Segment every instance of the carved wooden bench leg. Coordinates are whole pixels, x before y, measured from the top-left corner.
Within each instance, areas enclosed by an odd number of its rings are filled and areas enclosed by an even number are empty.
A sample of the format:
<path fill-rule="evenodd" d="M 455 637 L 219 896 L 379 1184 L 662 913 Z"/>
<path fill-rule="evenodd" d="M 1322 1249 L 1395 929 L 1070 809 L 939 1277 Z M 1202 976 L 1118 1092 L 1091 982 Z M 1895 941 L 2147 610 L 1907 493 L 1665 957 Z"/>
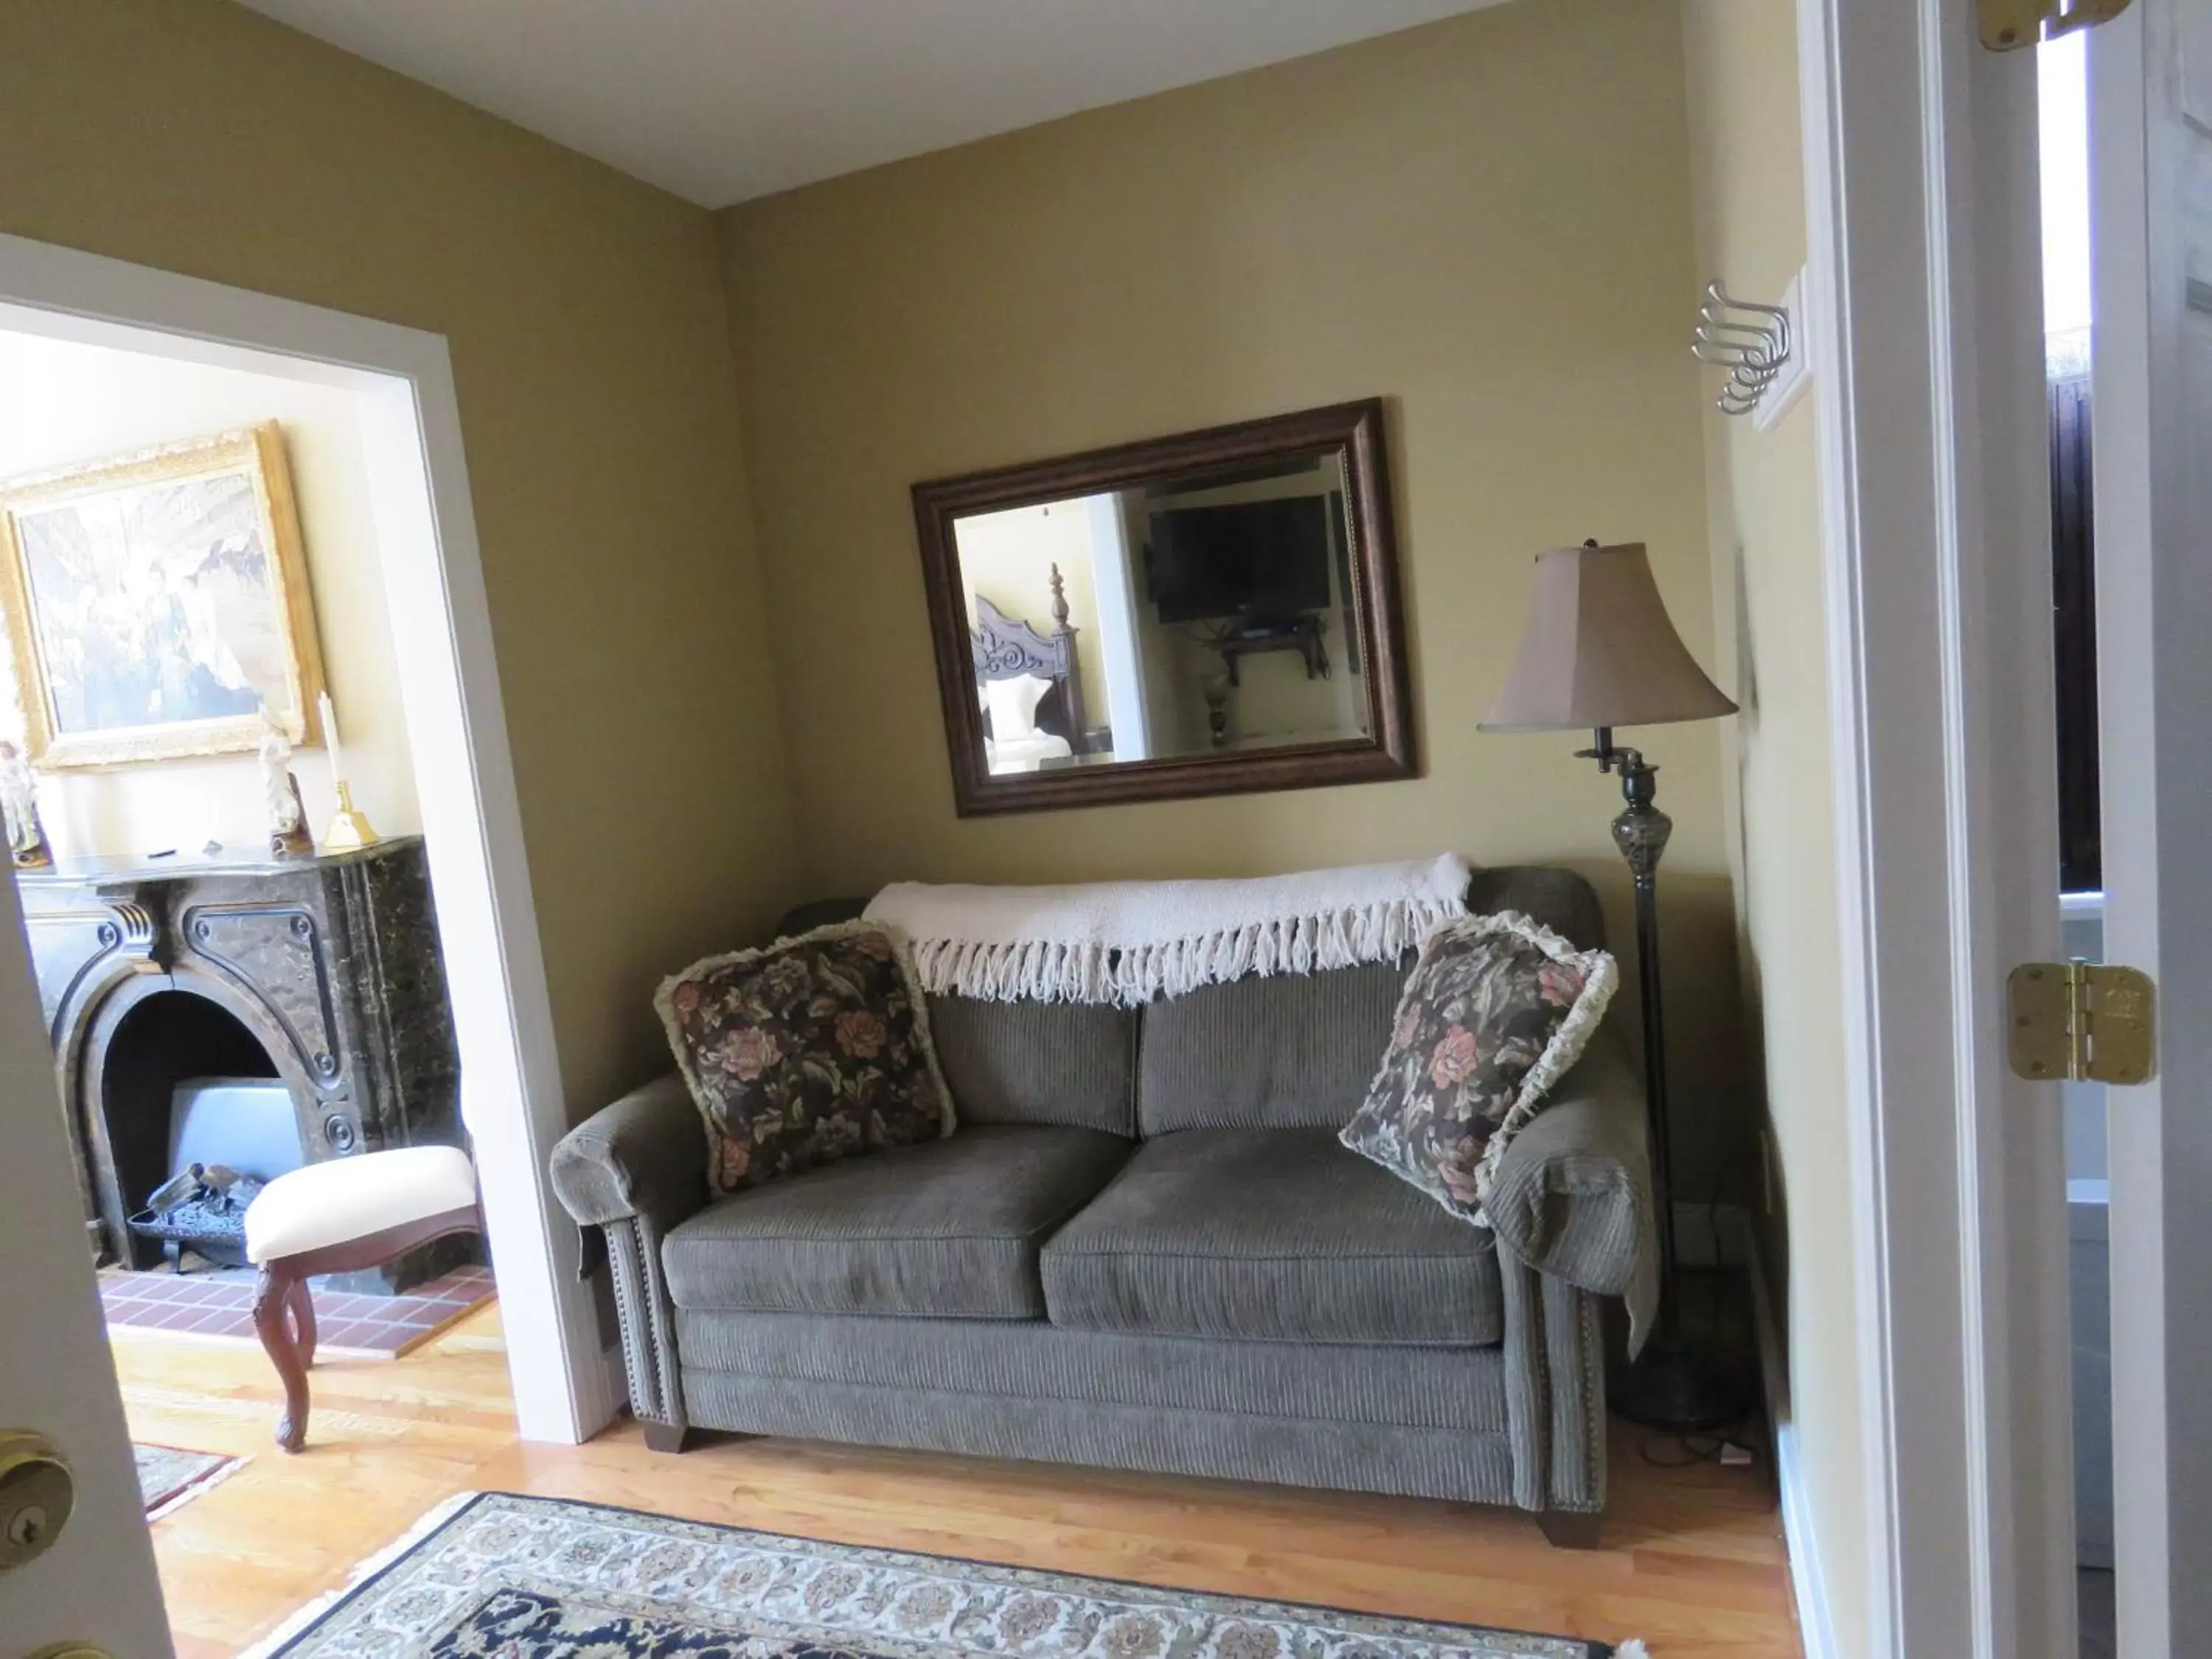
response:
<path fill-rule="evenodd" d="M 288 1453 L 298 1453 L 305 1443 L 309 1413 L 308 1370 L 315 1358 L 319 1332 L 308 1282 L 314 1277 L 378 1268 L 450 1234 L 483 1231 L 471 1164 L 459 1149 L 433 1146 L 368 1153 L 287 1172 L 264 1187 L 246 1218 L 247 1255 L 260 1267 L 253 1313 L 257 1332 L 284 1386 L 286 1406 L 276 1428 L 276 1443 Z M 398 1214 L 403 1218 L 365 1231 L 331 1233 L 332 1212 L 367 1227 L 378 1214 Z M 452 1206 L 422 1214 L 422 1202 L 451 1200 Z"/>
<path fill-rule="evenodd" d="M 303 1278 L 296 1280 L 289 1306 L 293 1324 L 294 1339 L 304 1367 L 312 1368 L 314 1363 L 318 1341 L 318 1330 L 309 1282 Z"/>
<path fill-rule="evenodd" d="M 295 1334 L 293 1321 L 298 1307 L 305 1302 L 306 1283 L 293 1277 L 289 1264 L 279 1260 L 262 1267 L 252 1314 L 258 1334 L 284 1387 L 286 1407 L 277 1424 L 274 1438 L 285 1452 L 297 1454 L 304 1444 L 309 1407 L 307 1363 Z M 313 1316 L 311 1310 L 301 1321 L 312 1352 Z"/>

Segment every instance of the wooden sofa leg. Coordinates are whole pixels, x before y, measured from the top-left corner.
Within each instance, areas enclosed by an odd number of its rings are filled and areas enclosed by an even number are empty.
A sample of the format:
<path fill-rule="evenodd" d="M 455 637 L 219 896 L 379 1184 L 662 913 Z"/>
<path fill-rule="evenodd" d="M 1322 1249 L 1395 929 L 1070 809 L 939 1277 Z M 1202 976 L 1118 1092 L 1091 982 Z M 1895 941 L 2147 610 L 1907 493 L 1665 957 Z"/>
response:
<path fill-rule="evenodd" d="M 689 1428 L 659 1423 L 649 1420 L 641 1420 L 646 1445 L 653 1452 L 672 1455 L 681 1454 L 696 1443 L 694 1431 Z"/>
<path fill-rule="evenodd" d="M 1565 1549 L 1594 1550 L 1600 1547 L 1601 1519 L 1601 1512 L 1547 1510 L 1539 1512 L 1537 1518 L 1547 1540 L 1555 1547 Z"/>

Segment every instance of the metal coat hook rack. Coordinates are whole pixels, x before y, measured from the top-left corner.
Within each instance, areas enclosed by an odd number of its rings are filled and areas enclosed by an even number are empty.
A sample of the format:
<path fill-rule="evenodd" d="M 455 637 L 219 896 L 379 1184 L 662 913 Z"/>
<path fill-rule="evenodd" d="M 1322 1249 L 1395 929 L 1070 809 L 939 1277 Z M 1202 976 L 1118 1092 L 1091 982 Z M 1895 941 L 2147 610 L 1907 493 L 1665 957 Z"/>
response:
<path fill-rule="evenodd" d="M 1729 376 L 1715 403 L 1725 415 L 1738 416 L 1752 413 L 1790 358 L 1794 337 L 1787 308 L 1735 299 L 1717 279 L 1707 286 L 1692 338 L 1692 352 L 1698 360 L 1726 368 Z"/>

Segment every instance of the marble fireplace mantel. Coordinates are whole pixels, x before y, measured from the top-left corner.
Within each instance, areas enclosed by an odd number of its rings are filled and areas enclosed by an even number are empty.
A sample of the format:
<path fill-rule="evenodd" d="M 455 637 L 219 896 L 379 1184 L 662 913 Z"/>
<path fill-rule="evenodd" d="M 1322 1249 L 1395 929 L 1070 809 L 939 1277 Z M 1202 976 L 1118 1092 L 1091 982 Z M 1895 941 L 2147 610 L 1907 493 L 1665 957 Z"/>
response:
<path fill-rule="evenodd" d="M 167 1102 L 134 1099 L 111 1071 L 111 1046 L 136 1008 L 164 992 L 185 992 L 218 1006 L 253 1036 L 291 1097 L 306 1163 L 397 1146 L 461 1143 L 458 1060 L 422 840 L 402 836 L 356 851 L 280 860 L 263 854 L 80 860 L 17 873 L 46 1024 L 76 1151 L 87 1221 L 107 1258 L 145 1266 L 149 1246 L 128 1232 L 126 1218 L 167 1173 Z M 416 1262 L 404 1274 L 410 1281 L 434 1265 Z M 160 1113 L 160 1130 L 135 1120 Z"/>

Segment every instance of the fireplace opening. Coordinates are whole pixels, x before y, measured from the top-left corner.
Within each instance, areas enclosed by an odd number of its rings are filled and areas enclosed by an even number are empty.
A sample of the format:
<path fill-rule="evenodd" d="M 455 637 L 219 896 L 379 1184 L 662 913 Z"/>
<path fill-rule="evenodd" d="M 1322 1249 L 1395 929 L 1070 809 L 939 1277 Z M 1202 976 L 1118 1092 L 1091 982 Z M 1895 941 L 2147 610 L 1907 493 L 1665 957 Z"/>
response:
<path fill-rule="evenodd" d="M 125 1216 L 137 1214 L 173 1176 L 194 1164 L 224 1166 L 266 1182 L 305 1161 L 291 1098 L 264 1048 L 244 1024 L 217 1003 L 191 992 L 168 989 L 149 996 L 123 1017 L 106 1048 L 98 1091 Z M 164 1261 L 163 1243 L 112 1224 L 106 1243 L 112 1259 L 134 1268 L 152 1267 Z"/>

